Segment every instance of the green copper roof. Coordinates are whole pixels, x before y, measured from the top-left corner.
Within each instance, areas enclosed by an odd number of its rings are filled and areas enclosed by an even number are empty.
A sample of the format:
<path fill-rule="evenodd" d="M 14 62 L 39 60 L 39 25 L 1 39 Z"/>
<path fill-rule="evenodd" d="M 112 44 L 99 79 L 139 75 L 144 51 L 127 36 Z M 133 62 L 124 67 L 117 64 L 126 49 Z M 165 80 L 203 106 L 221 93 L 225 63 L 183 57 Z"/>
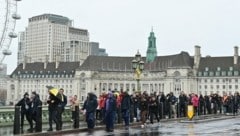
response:
<path fill-rule="evenodd" d="M 155 38 L 153 30 L 150 32 L 150 36 L 148 38 L 148 46 L 147 53 L 146 62 L 149 63 L 153 62 L 155 58 L 157 55 L 156 42 L 156 38 Z"/>

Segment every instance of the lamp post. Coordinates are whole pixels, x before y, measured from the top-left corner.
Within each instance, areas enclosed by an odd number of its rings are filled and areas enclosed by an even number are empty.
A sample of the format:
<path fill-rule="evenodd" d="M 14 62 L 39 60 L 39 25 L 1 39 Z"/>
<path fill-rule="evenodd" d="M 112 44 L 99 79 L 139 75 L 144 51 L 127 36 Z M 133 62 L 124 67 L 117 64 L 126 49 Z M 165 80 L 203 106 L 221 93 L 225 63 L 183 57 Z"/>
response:
<path fill-rule="evenodd" d="M 135 77 L 137 82 L 137 91 L 141 91 L 140 82 L 140 74 L 141 76 L 143 69 L 144 71 L 144 62 L 140 59 L 142 59 L 141 57 L 141 53 L 140 55 L 139 50 L 136 55 L 135 56 L 135 57 L 132 61 L 132 67 L 135 73 Z"/>

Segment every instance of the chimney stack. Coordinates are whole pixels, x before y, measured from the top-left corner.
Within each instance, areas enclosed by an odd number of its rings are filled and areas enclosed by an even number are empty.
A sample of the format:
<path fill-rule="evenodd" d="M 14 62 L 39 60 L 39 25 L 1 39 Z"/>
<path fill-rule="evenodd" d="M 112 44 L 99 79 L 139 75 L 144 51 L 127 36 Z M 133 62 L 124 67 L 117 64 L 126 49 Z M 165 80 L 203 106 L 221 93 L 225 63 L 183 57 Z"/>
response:
<path fill-rule="evenodd" d="M 55 68 L 57 69 L 59 67 L 60 59 L 60 55 L 57 55 L 56 57 Z"/>
<path fill-rule="evenodd" d="M 200 51 L 201 47 L 197 45 L 195 45 L 195 49 L 194 60 L 194 64 L 195 68 L 198 68 L 199 66 L 200 61 L 201 57 L 201 49 Z"/>
<path fill-rule="evenodd" d="M 27 61 L 27 58 L 28 60 L 27 56 L 24 56 L 23 65 L 23 70 L 25 70 Z"/>
<path fill-rule="evenodd" d="M 48 68 L 47 67 L 47 65 L 49 57 L 47 54 L 45 57 L 44 65 L 44 69 Z"/>
<path fill-rule="evenodd" d="M 234 65 L 238 64 L 238 55 L 239 57 L 238 52 L 238 46 L 235 46 L 234 49 Z"/>

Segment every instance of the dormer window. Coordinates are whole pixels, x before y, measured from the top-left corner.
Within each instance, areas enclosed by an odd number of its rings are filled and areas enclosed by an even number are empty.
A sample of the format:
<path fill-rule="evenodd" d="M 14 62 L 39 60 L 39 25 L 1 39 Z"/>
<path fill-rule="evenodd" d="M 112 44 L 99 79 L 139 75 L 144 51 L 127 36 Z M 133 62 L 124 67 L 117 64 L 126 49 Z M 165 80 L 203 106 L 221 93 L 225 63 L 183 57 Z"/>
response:
<path fill-rule="evenodd" d="M 198 72 L 198 76 L 202 76 L 202 72 Z"/>
<path fill-rule="evenodd" d="M 205 71 L 209 71 L 209 68 L 207 67 L 205 67 Z"/>
<path fill-rule="evenodd" d="M 222 73 L 222 76 L 226 76 L 226 71 L 222 71 L 221 75 Z"/>
<path fill-rule="evenodd" d="M 232 71 L 233 71 L 233 67 L 229 67 L 229 70 Z"/>
<path fill-rule="evenodd" d="M 214 76 L 214 72 L 210 71 L 212 72 L 209 72 L 210 77 L 211 76 Z"/>
<path fill-rule="evenodd" d="M 219 67 L 217 67 L 217 71 L 221 71 L 221 68 Z"/>

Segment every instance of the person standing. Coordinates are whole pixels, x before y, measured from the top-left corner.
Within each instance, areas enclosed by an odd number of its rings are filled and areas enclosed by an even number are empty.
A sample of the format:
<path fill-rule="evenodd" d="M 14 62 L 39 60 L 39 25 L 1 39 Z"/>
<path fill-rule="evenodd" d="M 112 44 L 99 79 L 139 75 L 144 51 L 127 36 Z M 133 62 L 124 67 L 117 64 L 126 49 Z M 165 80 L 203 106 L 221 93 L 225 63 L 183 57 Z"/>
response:
<path fill-rule="evenodd" d="M 126 129 L 127 128 L 129 128 L 130 112 L 131 100 L 131 99 L 127 91 L 123 92 L 121 104 L 122 117 L 124 120 Z"/>
<path fill-rule="evenodd" d="M 199 99 L 197 94 L 192 94 L 192 101 L 191 99 L 194 109 L 194 115 L 198 115 L 198 111 Z"/>
<path fill-rule="evenodd" d="M 84 103 L 82 110 L 86 110 L 86 120 L 89 131 L 92 131 L 94 129 L 95 125 L 95 114 L 97 106 L 98 106 L 97 97 L 96 95 L 92 93 L 88 93 L 88 95 L 87 99 Z"/>
<path fill-rule="evenodd" d="M 180 117 L 186 117 L 187 113 L 187 109 L 188 99 L 186 94 L 182 91 L 179 96 L 179 105 Z"/>
<path fill-rule="evenodd" d="M 108 97 L 106 101 L 106 112 L 105 116 L 106 124 L 106 131 L 109 132 L 113 132 L 114 130 L 114 122 L 116 113 L 117 105 L 116 99 L 112 92 L 109 92 Z"/>
<path fill-rule="evenodd" d="M 34 120 L 36 124 L 38 117 L 39 119 L 38 114 L 39 116 L 38 111 L 38 106 L 41 106 L 42 104 L 41 100 L 40 100 L 39 96 L 36 92 L 32 92 L 30 100 L 30 104 L 28 105 L 30 105 L 29 112 L 30 119 L 29 120 L 30 128 L 28 130 L 29 132 L 33 132 L 33 122 Z"/>
<path fill-rule="evenodd" d="M 141 98 L 139 107 L 141 112 L 141 118 L 142 126 L 141 124 L 142 128 L 146 126 L 146 119 L 148 112 L 148 103 L 147 99 L 145 95 L 142 95 Z"/>
<path fill-rule="evenodd" d="M 49 129 L 46 131 L 53 131 L 52 122 L 54 121 L 56 125 L 56 130 L 60 130 L 60 123 L 58 117 L 58 105 L 62 103 L 61 102 L 59 99 L 49 92 L 49 97 L 47 101 L 48 105 L 49 117 Z"/>
<path fill-rule="evenodd" d="M 23 97 L 16 105 L 17 106 L 21 106 L 21 129 L 23 132 L 24 120 L 24 115 L 29 123 L 30 125 L 30 112 L 29 114 L 30 103 L 29 94 L 26 92 Z"/>
<path fill-rule="evenodd" d="M 150 99 L 149 105 L 149 109 L 150 119 L 151 124 L 153 124 L 153 116 L 154 114 L 158 122 L 160 121 L 158 117 L 158 108 L 157 110 L 158 106 L 158 103 L 156 99 L 156 96 L 152 96 Z"/>
<path fill-rule="evenodd" d="M 62 119 L 62 113 L 64 112 L 65 108 L 65 107 L 67 104 L 67 98 L 65 94 L 64 96 L 64 90 L 62 87 L 60 90 L 59 88 L 59 93 L 60 93 L 62 97 L 62 101 L 61 102 L 58 106 L 58 115 L 57 119 L 58 119 L 60 124 L 60 128 L 58 129 L 62 130 L 62 124 L 63 126 Z"/>
<path fill-rule="evenodd" d="M 173 117 L 176 118 L 176 105 L 177 99 L 174 95 L 173 92 L 170 92 L 168 98 L 168 102 L 171 109 L 169 109 L 169 113 L 171 113 L 169 115 L 173 114 L 171 118 L 170 116 L 171 119 Z"/>
<path fill-rule="evenodd" d="M 79 106 L 80 103 L 77 97 L 77 95 L 74 95 L 72 99 L 70 100 L 71 104 L 70 108 L 71 106 L 72 116 L 71 121 L 75 121 L 76 115 L 76 106 Z"/>
<path fill-rule="evenodd" d="M 160 92 L 158 96 L 158 100 L 159 106 L 158 111 L 159 109 L 159 115 L 160 119 L 165 118 L 167 114 L 166 105 L 167 102 L 165 101 L 167 101 L 166 98 L 165 94 L 162 92 Z"/>

